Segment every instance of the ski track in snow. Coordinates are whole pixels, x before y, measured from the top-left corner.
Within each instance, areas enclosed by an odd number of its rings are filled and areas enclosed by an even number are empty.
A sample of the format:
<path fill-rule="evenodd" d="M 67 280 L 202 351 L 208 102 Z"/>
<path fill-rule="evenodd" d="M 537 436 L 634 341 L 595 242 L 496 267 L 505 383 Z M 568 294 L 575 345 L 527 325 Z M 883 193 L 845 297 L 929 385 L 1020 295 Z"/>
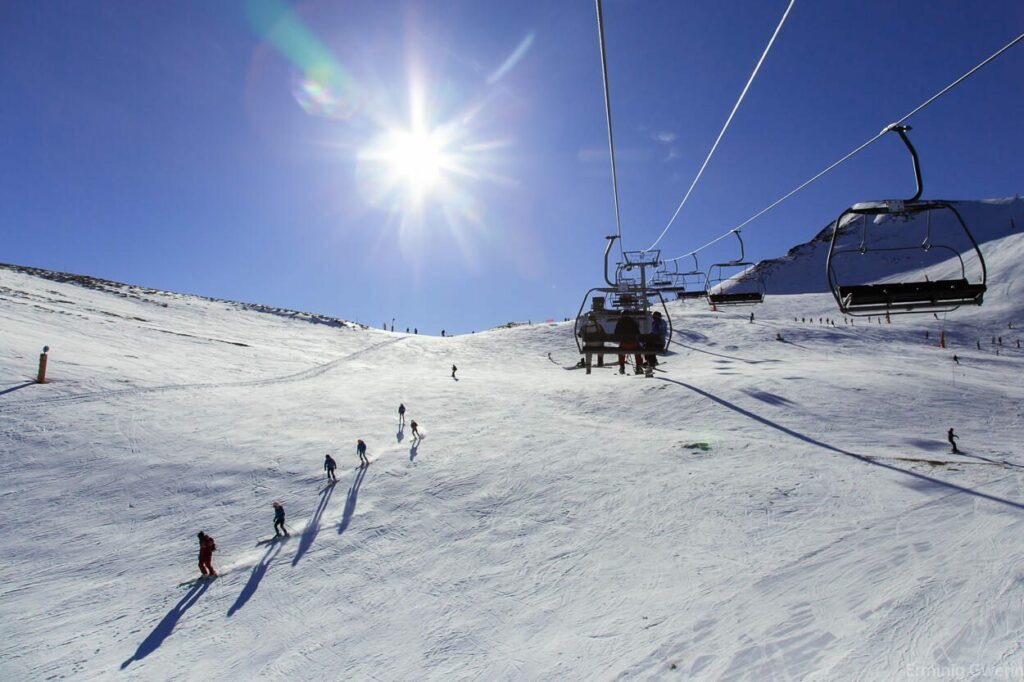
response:
<path fill-rule="evenodd" d="M 1014 679 L 1024 642 L 1022 413 L 1024 356 L 1013 347 L 977 349 L 972 342 L 1024 322 L 1024 305 L 1012 296 L 992 296 L 983 308 L 945 321 L 919 317 L 827 327 L 816 318 L 837 316 L 827 295 L 771 297 L 749 324 L 747 311 L 711 313 L 704 306 L 672 304 L 678 342 L 656 379 L 561 370 L 575 361 L 569 324 L 524 326 L 444 339 L 315 325 L 188 296 L 152 294 L 148 302 L 0 269 L 0 293 L 17 304 L 0 308 L 0 392 L 0 438 L 0 521 L 24 531 L 5 535 L 0 579 L 0 674 L 5 679 L 651 679 L 830 680 L 961 679 L 960 668 L 987 671 L 970 679 Z M 197 575 L 195 532 L 201 528 L 216 537 L 217 581 L 179 586 Z M 25 385 L 42 342 L 52 345 L 49 385 Z M 285 503 L 291 538 L 271 544 L 273 499 Z M 404 402 L 426 437 L 416 443 L 397 426 L 397 403 Z M 323 453 L 338 460 L 338 483 L 324 488 Z M 942 436 L 950 425 L 960 433 L 963 455 L 950 455 Z M 372 463 L 356 470 L 355 438 L 366 439 Z M 943 351 L 932 345 L 941 328 L 957 346 Z"/>

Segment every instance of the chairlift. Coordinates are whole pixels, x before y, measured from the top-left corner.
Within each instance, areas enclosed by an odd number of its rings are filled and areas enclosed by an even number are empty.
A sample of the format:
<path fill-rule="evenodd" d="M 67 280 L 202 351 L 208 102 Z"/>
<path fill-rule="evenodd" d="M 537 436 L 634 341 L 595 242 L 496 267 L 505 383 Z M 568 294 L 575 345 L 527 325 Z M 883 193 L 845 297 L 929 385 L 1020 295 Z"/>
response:
<path fill-rule="evenodd" d="M 605 253 L 605 286 L 592 288 L 586 292 L 577 315 L 574 336 L 579 353 L 585 358 L 587 373 L 591 373 L 591 358 L 597 354 L 600 367 L 604 355 L 631 354 L 664 356 L 672 339 L 672 323 L 662 291 L 647 281 L 647 269 L 661 267 L 660 251 L 638 252 L 624 252 L 624 262 L 617 264 L 614 281 L 610 278 L 608 256 L 617 236 L 610 236 Z M 621 347 L 636 340 L 615 332 L 622 318 L 632 318 L 639 330 L 639 348 Z M 655 310 L 659 310 L 665 320 L 668 332 L 663 345 L 661 338 L 652 333 Z M 638 280 L 631 277 L 635 270 L 638 275 Z"/>
<path fill-rule="evenodd" d="M 706 273 L 700 269 L 696 254 L 691 254 L 694 260 L 694 270 L 679 273 L 679 278 L 678 285 L 675 291 L 678 299 L 690 299 L 705 298 L 708 292 L 707 279 Z"/>
<path fill-rule="evenodd" d="M 713 305 L 749 305 L 763 303 L 765 292 L 761 277 L 749 271 L 755 264 L 745 259 L 745 249 L 739 230 L 735 228 L 732 232 L 738 240 L 740 249 L 740 256 L 734 260 L 711 265 L 706 276 L 707 301 Z M 726 273 L 740 268 L 740 272 L 730 275 Z"/>
<path fill-rule="evenodd" d="M 894 125 L 888 130 L 898 134 L 912 157 L 917 188 L 915 195 L 908 200 L 888 200 L 858 203 L 845 210 L 836 221 L 826 263 L 826 269 L 829 286 L 841 312 L 853 316 L 878 314 L 925 313 L 949 312 L 963 305 L 981 305 L 986 288 L 987 272 L 983 254 L 960 213 L 950 202 L 942 200 L 920 200 L 923 185 L 918 155 L 906 134 L 910 126 Z M 928 264 L 918 270 L 924 277 L 909 281 L 881 283 L 852 282 L 840 276 L 837 264 L 850 254 L 865 256 L 881 254 L 876 260 L 856 263 L 846 269 L 860 269 L 870 275 L 870 263 L 882 259 L 906 258 L 915 255 L 926 256 L 931 266 L 943 261 L 960 274 L 932 279 L 924 271 Z M 932 232 L 948 229 L 965 237 L 970 247 L 962 251 L 943 241 L 934 241 Z M 924 225 L 924 240 L 919 243 L 910 243 L 905 235 L 885 228 L 892 227 L 904 233 L 909 224 Z M 980 276 L 969 278 L 964 256 L 972 251 L 976 254 Z M 839 246 L 840 233 L 848 234 L 859 229 L 860 243 L 855 246 Z M 932 256 L 932 251 L 945 257 Z"/>

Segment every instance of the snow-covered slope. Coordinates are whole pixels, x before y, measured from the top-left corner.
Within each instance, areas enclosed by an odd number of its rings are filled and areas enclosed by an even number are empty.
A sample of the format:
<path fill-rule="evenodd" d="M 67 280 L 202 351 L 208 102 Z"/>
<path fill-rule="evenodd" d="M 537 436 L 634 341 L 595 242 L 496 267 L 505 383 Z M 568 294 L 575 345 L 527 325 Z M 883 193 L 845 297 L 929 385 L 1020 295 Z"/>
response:
<path fill-rule="evenodd" d="M 992 287 L 984 308 L 938 319 L 919 315 L 845 325 L 824 294 L 773 296 L 754 313 L 711 313 L 703 306 L 673 307 L 677 344 L 656 378 L 563 370 L 575 362 L 570 323 L 514 327 L 452 338 L 398 334 L 265 312 L 222 301 L 109 286 L 93 288 L 0 267 L 0 521 L 5 527 L 0 568 L 0 676 L 4 679 L 651 679 L 1014 679 L 1023 675 L 1024 607 L 1024 472 L 1019 281 L 1024 241 L 1012 235 L 989 255 Z M 196 575 L 196 531 L 214 536 L 221 578 L 209 584 L 179 585 Z M 283 544 L 257 545 L 271 534 L 273 500 L 283 501 L 294 536 Z M 426 435 L 418 444 L 395 422 L 401 401 Z M 327 451 L 342 463 L 337 486 L 324 489 L 321 465 Z M 30 383 L 42 345 L 51 345 L 48 385 Z M 365 473 L 355 470 L 355 439 L 365 439 L 373 462 Z M 943 438 L 952 425 L 965 454 L 951 456 Z M 943 330 L 953 347 L 936 347 Z"/>

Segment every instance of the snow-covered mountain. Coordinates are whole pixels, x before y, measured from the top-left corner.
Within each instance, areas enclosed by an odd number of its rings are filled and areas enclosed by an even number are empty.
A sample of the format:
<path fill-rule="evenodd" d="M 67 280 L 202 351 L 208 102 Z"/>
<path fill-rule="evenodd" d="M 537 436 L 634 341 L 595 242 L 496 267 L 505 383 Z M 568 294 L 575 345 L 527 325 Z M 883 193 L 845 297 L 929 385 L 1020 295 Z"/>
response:
<path fill-rule="evenodd" d="M 774 295 L 780 283 L 808 292 L 819 241 L 775 263 L 766 304 L 736 312 L 710 312 L 705 305 L 673 303 L 675 346 L 656 378 L 562 369 L 576 361 L 571 323 L 523 325 L 449 338 L 388 333 L 315 316 L 0 266 L 0 519 L 6 529 L 0 566 L 0 679 L 74 679 L 814 679 L 1019 679 L 1024 676 L 1024 455 L 1021 273 L 1024 236 L 988 234 L 972 222 L 986 251 L 991 283 L 984 307 L 945 315 L 843 321 L 828 294 Z M 194 584 L 198 530 L 214 536 L 219 580 Z M 292 538 L 271 544 L 274 499 L 284 503 Z M 337 486 L 324 488 L 323 458 L 330 451 L 341 465 Z M 50 345 L 48 384 L 32 383 L 42 345 Z M 425 436 L 419 441 L 396 421 L 401 401 Z M 355 439 L 365 439 L 373 464 L 356 470 Z M 963 454 L 951 455 L 944 434 L 954 426 Z M 977 210 L 1021 210 L 1016 201 L 976 205 Z"/>

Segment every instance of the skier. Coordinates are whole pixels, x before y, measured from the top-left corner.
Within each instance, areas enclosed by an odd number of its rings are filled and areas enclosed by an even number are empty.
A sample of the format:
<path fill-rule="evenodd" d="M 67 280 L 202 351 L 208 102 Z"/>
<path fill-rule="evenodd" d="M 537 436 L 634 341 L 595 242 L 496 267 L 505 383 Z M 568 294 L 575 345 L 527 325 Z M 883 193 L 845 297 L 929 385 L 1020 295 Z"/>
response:
<path fill-rule="evenodd" d="M 618 354 L 619 366 L 619 374 L 625 374 L 625 361 L 626 355 L 620 351 L 638 349 L 639 343 L 639 328 L 636 321 L 628 315 L 624 314 L 619 319 L 614 329 L 613 334 L 615 338 L 619 343 L 619 347 L 620 353 Z M 642 359 L 639 353 L 634 352 L 635 368 L 635 373 L 638 374 L 642 373 Z"/>
<path fill-rule="evenodd" d="M 334 459 L 329 454 L 325 454 L 324 469 L 327 473 L 327 479 L 331 482 L 336 482 L 335 470 L 337 465 Z"/>
<path fill-rule="evenodd" d="M 579 332 L 585 352 L 585 357 L 578 363 L 577 367 L 590 367 L 592 360 L 592 352 L 594 348 L 603 348 L 603 344 L 604 334 L 603 329 L 597 321 L 595 313 L 591 311 L 586 314 L 585 320 Z M 597 367 L 603 367 L 604 363 L 604 353 L 598 352 Z"/>
<path fill-rule="evenodd" d="M 959 454 L 960 452 L 958 449 L 955 441 L 959 438 L 954 432 L 954 428 L 949 428 L 947 434 L 947 439 L 952 447 L 952 454 Z"/>
<path fill-rule="evenodd" d="M 418 425 L 416 421 L 412 420 L 410 424 L 411 428 L 411 432 L 415 440 L 416 439 L 420 439 L 421 437 L 418 431 Z"/>
<path fill-rule="evenodd" d="M 405 415 L 406 409 L 404 404 L 400 403 L 398 410 L 400 427 L 404 426 L 405 422 Z"/>
<path fill-rule="evenodd" d="M 649 350 L 654 350 L 654 353 L 648 353 L 644 356 L 648 366 L 653 369 L 658 363 L 656 352 L 664 350 L 668 331 L 667 325 L 660 312 L 654 311 L 649 346 Z"/>
<path fill-rule="evenodd" d="M 369 465 L 369 461 L 366 455 L 366 444 L 362 439 L 358 439 L 357 444 L 357 453 L 360 459 L 361 463 L 361 468 Z"/>
<path fill-rule="evenodd" d="M 441 334 L 441 335 L 443 339 L 446 335 L 446 332 L 443 328 Z"/>
<path fill-rule="evenodd" d="M 451 377 L 456 380 L 456 374 L 457 368 L 455 364 L 453 364 L 451 370 Z"/>
<path fill-rule="evenodd" d="M 278 501 L 273 502 L 274 512 L 274 521 L 275 537 L 279 537 L 283 534 L 286 538 L 289 534 L 285 526 L 285 511 L 282 504 Z"/>
<path fill-rule="evenodd" d="M 958 356 L 955 353 L 953 356 L 953 360 L 955 364 L 959 365 L 960 364 Z"/>
<path fill-rule="evenodd" d="M 751 312 L 749 318 L 749 323 L 752 323 L 754 320 L 754 314 L 755 313 Z"/>
<path fill-rule="evenodd" d="M 217 577 L 218 575 L 211 563 L 212 559 L 212 553 L 217 550 L 213 538 L 200 531 L 197 535 L 199 542 L 199 549 L 198 566 L 203 576 L 211 577 Z"/>

